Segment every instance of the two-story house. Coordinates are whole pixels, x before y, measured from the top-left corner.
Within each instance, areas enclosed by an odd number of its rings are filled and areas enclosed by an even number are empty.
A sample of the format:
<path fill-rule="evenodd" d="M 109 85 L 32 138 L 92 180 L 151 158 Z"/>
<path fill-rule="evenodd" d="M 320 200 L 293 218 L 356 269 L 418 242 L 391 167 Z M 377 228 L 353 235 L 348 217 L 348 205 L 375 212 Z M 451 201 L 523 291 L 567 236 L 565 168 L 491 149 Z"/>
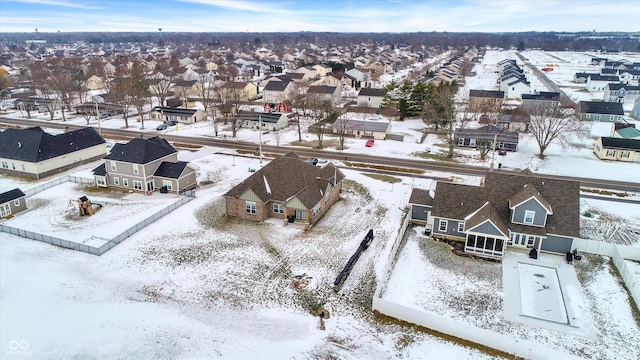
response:
<path fill-rule="evenodd" d="M 624 114 L 622 103 L 614 102 L 604 102 L 584 101 L 580 101 L 576 107 L 576 116 L 582 121 L 600 121 L 613 122 L 622 121 Z"/>
<path fill-rule="evenodd" d="M 494 110 L 497 112 L 501 109 L 504 99 L 505 94 L 504 91 L 494 90 L 490 90 L 470 89 L 469 92 L 469 96 L 468 100 L 469 108 L 475 111 L 480 111 L 484 112 Z"/>
<path fill-rule="evenodd" d="M 611 102 L 628 103 L 632 104 L 635 103 L 636 99 L 640 98 L 640 86 L 621 84 L 623 83 L 610 83 L 606 85 L 604 94 L 603 95 L 603 100 L 606 102 Z"/>
<path fill-rule="evenodd" d="M 110 187 L 141 192 L 150 192 L 164 187 L 168 192 L 179 193 L 195 188 L 197 184 L 196 179 L 196 169 L 187 162 L 178 161 L 177 151 L 165 139 L 154 137 L 149 139 L 135 138 L 125 144 L 115 144 L 108 155 L 104 157 L 105 163 L 93 171 L 96 185 L 100 187 Z"/>
<path fill-rule="evenodd" d="M 373 88 L 365 87 L 360 89 L 357 98 L 357 105 L 372 108 L 379 109 L 382 105 L 382 101 L 385 95 L 385 89 L 381 88 Z"/>
<path fill-rule="evenodd" d="M 580 186 L 578 182 L 537 177 L 526 170 L 518 174 L 506 174 L 498 172 L 487 172 L 482 186 L 474 186 L 444 182 L 437 182 L 429 223 L 433 223 L 433 236 L 436 238 L 465 243 L 463 251 L 487 257 L 501 257 L 507 247 L 527 249 L 534 248 L 538 251 L 562 254 L 572 251 L 573 239 L 579 236 L 579 219 L 580 209 L 579 198 Z"/>
<path fill-rule="evenodd" d="M 339 87 L 331 86 L 310 86 L 307 91 L 307 98 L 311 104 L 320 104 L 325 103 L 334 106 L 338 105 L 342 100 L 341 92 Z"/>

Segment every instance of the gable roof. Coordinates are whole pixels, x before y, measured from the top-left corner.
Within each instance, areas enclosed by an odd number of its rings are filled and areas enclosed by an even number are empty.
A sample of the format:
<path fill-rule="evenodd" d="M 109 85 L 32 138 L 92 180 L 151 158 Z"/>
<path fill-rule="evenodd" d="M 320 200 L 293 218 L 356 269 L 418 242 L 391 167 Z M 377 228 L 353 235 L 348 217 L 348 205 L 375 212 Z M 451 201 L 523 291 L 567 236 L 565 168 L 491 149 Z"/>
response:
<path fill-rule="evenodd" d="M 310 86 L 307 91 L 308 94 L 316 93 L 317 94 L 332 94 L 336 91 L 337 87 L 333 86 L 323 85 L 319 86 Z"/>
<path fill-rule="evenodd" d="M 1 193 L 0 194 L 0 204 L 3 204 L 25 196 L 24 192 L 23 192 L 18 188 L 17 188 Z"/>
<path fill-rule="evenodd" d="M 384 97 L 385 93 L 385 89 L 381 88 L 372 88 L 364 87 L 366 88 L 361 88 L 358 94 L 358 96 L 371 96 Z"/>
<path fill-rule="evenodd" d="M 329 184 L 334 182 L 334 175 L 336 183 L 341 182 L 345 175 L 331 163 L 323 167 L 318 167 L 302 160 L 297 154 L 292 152 L 273 160 L 227 192 L 224 196 L 237 198 L 250 189 L 264 204 L 270 201 L 285 202 L 295 197 L 309 210 L 324 198 L 324 192 Z"/>
<path fill-rule="evenodd" d="M 348 130 L 373 131 L 374 132 L 384 132 L 388 131 L 390 127 L 390 123 L 385 121 L 371 121 L 355 120 L 343 119 L 339 119 L 334 122 L 333 129 Z"/>
<path fill-rule="evenodd" d="M 94 128 L 90 127 L 80 129 L 56 135 L 47 134 L 41 127 L 33 127 L 26 129 L 7 129 L 0 133 L 0 157 L 28 162 L 39 162 L 88 148 L 105 143 L 105 141 L 97 132 Z"/>
<path fill-rule="evenodd" d="M 483 140 L 489 140 L 493 141 L 493 140 L 497 134 L 497 141 L 503 142 L 518 143 L 519 138 L 517 132 L 504 131 L 495 126 L 491 125 L 486 125 L 479 128 L 465 128 L 461 129 L 459 128 L 455 129 L 454 134 L 455 138 L 473 138 Z"/>
<path fill-rule="evenodd" d="M 555 101 L 559 101 L 560 99 L 560 93 L 558 92 L 546 92 L 542 91 L 537 94 L 522 94 L 522 100 L 540 100 Z"/>
<path fill-rule="evenodd" d="M 178 179 L 188 164 L 187 162 L 181 161 L 175 162 L 171 162 L 163 161 L 160 165 L 155 171 L 154 176 L 174 179 Z"/>
<path fill-rule="evenodd" d="M 289 82 L 279 81 L 270 81 L 265 85 L 264 90 L 267 91 L 284 91 L 287 87 L 289 84 Z"/>
<path fill-rule="evenodd" d="M 539 177 L 524 174 L 510 174 L 495 172 L 486 172 L 483 186 L 475 186 L 443 182 L 437 182 L 432 212 L 433 216 L 451 219 L 462 220 L 482 207 L 486 202 L 490 202 L 495 208 L 498 215 L 512 232 L 525 233 L 536 235 L 542 235 L 549 233 L 567 236 L 578 237 L 580 232 L 579 216 L 580 212 L 580 186 L 579 182 Z M 547 200 L 554 211 L 553 215 L 549 215 L 544 228 L 520 224 L 510 223 L 510 216 L 509 199 L 518 193 L 527 184 L 531 184 L 538 190 L 543 198 Z"/>
<path fill-rule="evenodd" d="M 468 231 L 479 225 L 486 222 L 486 221 L 490 221 L 505 237 L 509 237 L 509 230 L 507 226 L 501 217 L 494 205 L 487 201 L 483 206 L 474 212 L 469 215 L 465 218 L 465 231 Z"/>
<path fill-rule="evenodd" d="M 133 139 L 126 144 L 115 144 L 110 153 L 103 159 L 139 164 L 146 164 L 169 155 L 177 152 L 167 141 L 157 136 L 149 139 L 137 138 Z"/>
<path fill-rule="evenodd" d="M 640 130 L 639 130 L 634 127 L 627 127 L 620 129 L 614 131 L 620 136 L 620 137 L 630 139 L 640 137 Z"/>
<path fill-rule="evenodd" d="M 421 189 L 417 188 L 413 188 L 410 197 L 409 202 L 410 204 L 425 205 L 431 206 L 433 203 L 433 199 L 430 194 L 429 190 Z"/>
<path fill-rule="evenodd" d="M 249 121 L 267 123 L 276 123 L 282 118 L 283 114 L 275 112 L 259 112 L 243 111 L 239 111 L 235 116 L 237 120 L 244 121 Z"/>
<path fill-rule="evenodd" d="M 469 90 L 469 97 L 474 97 L 493 98 L 504 98 L 504 91 L 490 90 L 485 90 L 471 89 L 473 90 Z"/>
<path fill-rule="evenodd" d="M 601 140 L 603 148 L 615 149 L 628 150 L 640 151 L 640 140 L 634 139 L 620 138 L 606 137 L 602 137 Z"/>
<path fill-rule="evenodd" d="M 512 196 L 509 200 L 509 207 L 512 209 L 516 207 L 526 201 L 532 198 L 536 199 L 537 202 L 546 209 L 549 214 L 554 214 L 550 204 L 548 202 L 540 193 L 535 187 L 532 183 L 526 183 L 521 190 L 521 191 Z"/>
<path fill-rule="evenodd" d="M 583 113 L 601 114 L 618 115 L 624 115 L 623 107 L 623 103 L 611 102 L 582 101 L 581 100 L 578 104 L 576 112 Z"/>

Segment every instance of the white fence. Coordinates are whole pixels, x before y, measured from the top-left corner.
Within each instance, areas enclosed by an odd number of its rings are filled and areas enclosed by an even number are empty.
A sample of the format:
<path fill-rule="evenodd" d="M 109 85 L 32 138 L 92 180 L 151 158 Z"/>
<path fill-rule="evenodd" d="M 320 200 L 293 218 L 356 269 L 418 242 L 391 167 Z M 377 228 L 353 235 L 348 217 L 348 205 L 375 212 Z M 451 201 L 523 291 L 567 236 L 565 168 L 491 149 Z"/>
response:
<path fill-rule="evenodd" d="M 542 344 L 516 338 L 484 329 L 446 317 L 416 309 L 411 308 L 382 299 L 385 290 L 402 244 L 411 214 L 407 214 L 390 253 L 382 275 L 373 297 L 372 304 L 373 310 L 392 317 L 486 346 L 527 359 L 581 359 L 568 353 L 552 349 Z M 624 259 L 640 260 L 640 248 L 605 243 L 583 239 L 575 239 L 574 246 L 578 251 L 611 256 L 615 265 L 618 269 L 637 304 L 640 304 L 640 291 L 638 281 L 626 263 Z"/>
<path fill-rule="evenodd" d="M 184 193 L 183 197 L 152 215 L 144 219 L 118 235 L 111 239 L 102 238 L 93 236 L 91 239 L 97 239 L 107 241 L 102 246 L 98 247 L 87 245 L 77 242 L 63 239 L 3 224 L 0 224 L 0 231 L 27 238 L 66 248 L 80 251 L 95 255 L 101 255 L 108 251 L 127 238 L 154 222 L 167 215 L 176 209 L 190 201 L 195 197 L 195 189 Z M 95 180 L 85 178 L 67 175 L 39 185 L 23 192 L 29 196 L 61 184 L 67 182 L 73 182 L 81 184 L 92 184 Z"/>

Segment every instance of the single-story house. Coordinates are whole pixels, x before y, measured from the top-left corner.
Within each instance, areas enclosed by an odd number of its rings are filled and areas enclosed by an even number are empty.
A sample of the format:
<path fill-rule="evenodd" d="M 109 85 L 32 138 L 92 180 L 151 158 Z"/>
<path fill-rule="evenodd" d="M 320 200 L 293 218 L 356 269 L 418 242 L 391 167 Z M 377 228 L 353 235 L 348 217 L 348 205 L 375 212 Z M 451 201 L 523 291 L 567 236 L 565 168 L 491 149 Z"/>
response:
<path fill-rule="evenodd" d="M 388 134 L 391 133 L 391 123 L 386 121 L 373 121 L 353 120 L 337 119 L 332 126 L 332 130 L 333 134 L 341 134 L 347 137 L 352 137 L 359 138 L 363 137 L 368 138 L 372 138 L 378 140 L 385 140 Z"/>
<path fill-rule="evenodd" d="M 452 241 L 463 242 L 465 252 L 487 257 L 501 257 L 507 247 L 529 249 L 558 254 L 564 254 L 572 250 L 574 239 L 580 236 L 580 182 L 537 177 L 526 171 L 518 174 L 509 174 L 498 172 L 487 172 L 482 186 L 477 186 L 437 181 L 431 214 L 433 226 L 432 237 Z"/>
<path fill-rule="evenodd" d="M 18 188 L 1 193 L 0 194 L 0 218 L 5 218 L 11 215 L 27 209 L 25 194 Z"/>
<path fill-rule="evenodd" d="M 640 140 L 640 130 L 632 126 L 628 127 L 626 127 L 615 130 L 612 137 L 617 138 L 631 139 Z"/>
<path fill-rule="evenodd" d="M 204 111 L 196 109 L 192 109 L 172 107 L 161 107 L 157 106 L 152 109 L 150 113 L 150 118 L 156 120 L 164 121 L 164 122 L 172 120 L 182 123 L 190 124 L 205 120 L 207 119 L 207 115 Z"/>
<path fill-rule="evenodd" d="M 601 137 L 596 140 L 594 147 L 594 153 L 599 159 L 606 160 L 613 160 L 627 162 L 640 162 L 640 140 L 623 138 L 609 137 Z"/>
<path fill-rule="evenodd" d="M 344 174 L 331 163 L 323 167 L 318 167 L 307 162 L 291 151 L 290 153 L 275 159 L 224 194 L 227 215 L 254 221 L 264 221 L 269 218 L 282 219 L 283 224 L 297 223 L 303 225 L 307 229 L 314 225 L 331 206 L 338 200 L 344 178 Z"/>
<path fill-rule="evenodd" d="M 518 143 L 518 133 L 516 132 L 505 131 L 495 126 L 488 125 L 478 128 L 470 128 L 456 129 L 454 133 L 457 146 L 480 148 L 493 148 L 493 142 L 496 141 L 495 148 L 512 151 L 517 151 Z"/>
<path fill-rule="evenodd" d="M 576 108 L 576 115 L 580 121 L 602 121 L 613 122 L 622 121 L 624 114 L 622 103 L 610 102 L 580 101 Z"/>
<path fill-rule="evenodd" d="M 261 129 L 269 131 L 276 131 L 288 127 L 288 118 L 286 114 L 273 112 L 258 112 L 240 111 L 235 116 L 241 127 L 252 129 Z"/>
<path fill-rule="evenodd" d="M 0 173 L 9 173 L 38 179 L 90 162 L 103 158 L 106 153 L 106 142 L 93 127 L 88 127 L 56 135 L 47 134 L 40 126 L 26 129 L 16 129 L 10 128 L 0 132 Z"/>
<path fill-rule="evenodd" d="M 196 173 L 197 169 L 189 163 L 177 161 L 177 152 L 165 139 L 154 137 L 149 139 L 135 138 L 125 144 L 116 143 L 109 154 L 105 157 L 105 163 L 93 170 L 96 185 L 100 187 L 113 187 L 135 192 L 149 192 L 166 187 L 168 192 L 179 193 L 195 188 L 197 184 Z"/>

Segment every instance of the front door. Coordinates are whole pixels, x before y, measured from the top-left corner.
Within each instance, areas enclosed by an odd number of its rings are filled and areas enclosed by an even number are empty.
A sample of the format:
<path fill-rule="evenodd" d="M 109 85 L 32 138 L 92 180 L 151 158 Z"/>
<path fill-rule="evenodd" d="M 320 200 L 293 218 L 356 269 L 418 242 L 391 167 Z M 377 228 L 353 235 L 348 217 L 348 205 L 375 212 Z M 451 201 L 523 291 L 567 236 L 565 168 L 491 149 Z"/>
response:
<path fill-rule="evenodd" d="M 0 217 L 5 217 L 11 214 L 11 209 L 9 203 L 5 203 L 7 204 L 0 205 Z"/>
<path fill-rule="evenodd" d="M 154 190 L 154 184 L 153 180 L 148 182 L 147 182 L 146 186 L 147 190 L 147 192 L 150 192 Z"/>

